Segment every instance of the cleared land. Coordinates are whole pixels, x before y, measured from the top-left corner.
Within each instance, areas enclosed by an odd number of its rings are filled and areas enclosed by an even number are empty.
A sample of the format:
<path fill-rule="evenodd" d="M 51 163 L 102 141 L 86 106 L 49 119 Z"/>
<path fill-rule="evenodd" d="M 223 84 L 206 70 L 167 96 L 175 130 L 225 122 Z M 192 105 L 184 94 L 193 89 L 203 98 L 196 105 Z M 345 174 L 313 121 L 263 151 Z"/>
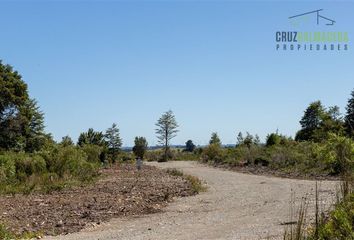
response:
<path fill-rule="evenodd" d="M 134 166 L 128 165 L 118 165 L 101 171 L 101 179 L 93 185 L 82 187 L 76 187 L 48 194 L 32 193 L 28 195 L 21 194 L 0 196 L 0 222 L 5 224 L 11 232 L 19 234 L 26 232 L 38 232 L 48 235 L 65 234 L 79 231 L 81 229 L 100 224 L 112 218 L 124 216 L 131 216 L 159 212 L 173 197 L 180 196 L 188 196 L 194 194 L 190 184 L 184 178 L 169 175 L 169 174 L 154 167 L 146 166 L 140 171 L 137 171 Z"/>
<path fill-rule="evenodd" d="M 184 198 L 179 198 L 158 213 L 136 217 L 128 217 L 118 218 L 91 228 L 87 228 L 80 232 L 64 236 L 52 237 L 47 239 L 126 239 L 141 240 L 152 239 L 156 240 L 177 239 L 248 239 L 281 239 L 286 224 L 290 222 L 289 213 L 291 196 L 295 193 L 295 201 L 297 205 L 301 202 L 302 197 L 306 196 L 310 199 L 309 212 L 313 209 L 315 182 L 306 180 L 298 180 L 254 175 L 222 170 L 223 169 L 208 167 L 195 162 L 180 161 L 164 163 L 148 163 L 163 168 L 176 168 L 204 180 L 208 186 L 208 191 L 195 196 Z M 337 183 L 333 181 L 324 181 L 319 183 L 320 189 L 321 207 L 327 207 L 334 201 Z"/>

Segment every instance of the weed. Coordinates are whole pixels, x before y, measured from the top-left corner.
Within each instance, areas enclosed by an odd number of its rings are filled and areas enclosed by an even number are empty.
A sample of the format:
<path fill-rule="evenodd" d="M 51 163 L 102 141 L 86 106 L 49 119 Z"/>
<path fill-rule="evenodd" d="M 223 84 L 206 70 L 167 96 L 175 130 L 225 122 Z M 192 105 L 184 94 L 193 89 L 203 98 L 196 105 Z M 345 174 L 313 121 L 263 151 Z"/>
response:
<path fill-rule="evenodd" d="M 172 169 L 168 169 L 166 170 L 170 175 L 175 176 L 181 177 L 187 180 L 190 184 L 193 191 L 193 192 L 197 193 L 206 191 L 207 188 L 206 187 L 199 178 L 196 177 L 191 175 L 185 174 L 181 171 L 177 169 L 173 168 Z"/>
<path fill-rule="evenodd" d="M 0 239 L 6 240 L 13 239 L 14 239 L 14 235 L 2 224 L 0 224 Z"/>

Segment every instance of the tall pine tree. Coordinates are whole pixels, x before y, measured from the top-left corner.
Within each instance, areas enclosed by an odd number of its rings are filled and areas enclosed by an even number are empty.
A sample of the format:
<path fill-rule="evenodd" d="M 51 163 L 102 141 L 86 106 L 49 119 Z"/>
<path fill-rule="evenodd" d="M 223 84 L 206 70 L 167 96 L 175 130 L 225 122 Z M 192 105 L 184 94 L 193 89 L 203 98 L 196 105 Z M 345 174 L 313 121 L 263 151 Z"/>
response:
<path fill-rule="evenodd" d="M 158 140 L 159 143 L 163 145 L 164 152 L 163 157 L 160 161 L 166 161 L 168 160 L 169 146 L 171 139 L 173 139 L 176 135 L 178 131 L 178 125 L 175 116 L 171 110 L 170 110 L 162 114 L 155 126 L 157 127 L 155 130 Z"/>
<path fill-rule="evenodd" d="M 106 130 L 105 137 L 107 144 L 109 152 L 112 156 L 114 162 L 114 160 L 119 152 L 122 145 L 122 140 L 120 137 L 119 129 L 116 123 L 113 123 L 111 127 Z"/>

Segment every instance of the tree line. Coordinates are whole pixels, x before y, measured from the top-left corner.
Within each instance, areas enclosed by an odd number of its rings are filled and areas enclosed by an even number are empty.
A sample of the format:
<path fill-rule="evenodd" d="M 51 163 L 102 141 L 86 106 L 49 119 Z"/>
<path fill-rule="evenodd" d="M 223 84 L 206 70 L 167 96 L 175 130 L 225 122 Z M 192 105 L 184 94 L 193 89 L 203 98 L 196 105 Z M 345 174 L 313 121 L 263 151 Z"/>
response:
<path fill-rule="evenodd" d="M 36 100 L 29 96 L 27 84 L 22 80 L 22 76 L 9 65 L 3 64 L 0 60 L 0 149 L 5 150 L 32 152 L 40 151 L 45 145 L 54 143 L 52 136 L 44 131 L 44 114 L 39 108 Z M 295 141 L 309 141 L 318 142 L 325 141 L 331 133 L 352 138 L 354 137 L 354 90 L 353 90 L 347 104 L 345 117 L 343 117 L 337 105 L 329 108 L 324 107 L 320 101 L 311 102 L 300 121 L 301 129 L 295 134 Z M 117 124 L 113 123 L 104 133 L 91 128 L 86 132 L 80 133 L 77 143 L 78 147 L 87 144 L 102 146 L 105 150 L 101 155 L 102 160 L 108 155 L 111 159 L 115 159 L 121 149 L 122 143 Z M 163 149 L 163 154 L 162 161 L 167 161 L 169 157 L 170 141 L 177 135 L 179 126 L 173 113 L 170 109 L 157 120 L 155 132 L 159 143 Z M 261 144 L 258 135 L 253 136 L 247 132 L 245 137 L 241 132 L 237 136 L 236 146 L 244 143 L 248 147 L 252 144 Z M 144 137 L 136 136 L 134 143 L 134 149 L 139 156 L 143 157 L 143 153 L 149 145 Z M 290 139 L 276 132 L 268 135 L 266 141 L 266 145 L 272 145 L 280 143 Z M 69 146 L 74 145 L 73 140 L 68 136 L 64 136 L 60 144 L 64 146 Z M 216 133 L 212 133 L 210 144 L 221 144 L 221 140 Z M 191 139 L 186 142 L 186 150 L 191 152 L 196 148 Z"/>

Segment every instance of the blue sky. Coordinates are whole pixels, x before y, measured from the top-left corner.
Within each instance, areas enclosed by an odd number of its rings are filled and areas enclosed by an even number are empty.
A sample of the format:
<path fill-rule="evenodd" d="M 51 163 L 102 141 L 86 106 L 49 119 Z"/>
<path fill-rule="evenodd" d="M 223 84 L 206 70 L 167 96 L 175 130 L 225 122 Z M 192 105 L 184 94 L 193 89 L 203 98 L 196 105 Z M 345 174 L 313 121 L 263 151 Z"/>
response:
<path fill-rule="evenodd" d="M 299 128 L 299 121 L 309 102 L 319 99 L 327 106 L 339 105 L 343 113 L 350 92 L 354 88 L 353 47 L 354 2 L 307 2 L 277 2 L 261 1 L 255 2 L 185 1 L 181 2 L 163 1 L 158 2 L 78 1 L 74 2 L 66 1 L 49 2 L 39 1 L 2 1 L 0 19 L 2 24 L 0 43 L 0 59 L 11 65 L 22 74 L 24 80 L 28 83 L 31 96 L 37 99 L 41 109 L 45 112 L 47 131 L 52 133 L 56 141 L 68 134 L 76 140 L 79 133 L 91 127 L 102 132 L 114 122 L 119 125 L 124 144 L 130 147 L 135 136 L 145 136 L 151 146 L 157 143 L 154 131 L 156 121 L 165 110 L 173 109 L 181 129 L 173 144 L 183 144 L 190 138 L 197 144 L 207 144 L 212 131 L 217 131 L 224 143 L 235 143 L 237 132 L 241 131 L 259 135 L 263 141 L 267 134 L 277 129 L 285 135 L 293 136 Z M 346 31 L 349 35 L 349 51 L 318 52 L 314 51 L 276 52 L 275 47 L 275 31 Z M 320 8 L 324 9 L 323 15 L 336 19 L 336 26 L 319 26 L 308 24 L 297 30 L 288 21 L 289 16 Z"/>

